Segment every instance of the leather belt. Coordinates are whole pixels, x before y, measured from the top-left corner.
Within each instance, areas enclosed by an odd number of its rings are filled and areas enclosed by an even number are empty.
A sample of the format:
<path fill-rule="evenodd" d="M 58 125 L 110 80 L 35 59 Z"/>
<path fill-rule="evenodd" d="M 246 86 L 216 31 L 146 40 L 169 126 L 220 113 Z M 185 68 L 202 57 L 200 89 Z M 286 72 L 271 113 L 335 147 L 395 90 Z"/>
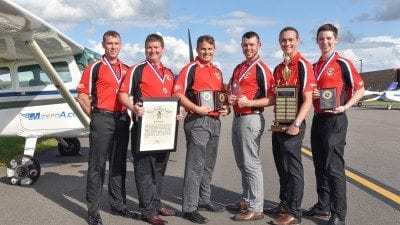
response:
<path fill-rule="evenodd" d="M 257 111 L 256 112 L 242 113 L 235 113 L 237 112 L 234 113 L 235 117 L 240 117 L 250 115 L 256 114 L 260 114 L 262 112 Z"/>
<path fill-rule="evenodd" d="M 93 113 L 97 113 L 102 114 L 107 116 L 120 117 L 127 115 L 127 111 L 110 111 L 102 109 L 101 109 L 96 108 L 92 110 Z"/>

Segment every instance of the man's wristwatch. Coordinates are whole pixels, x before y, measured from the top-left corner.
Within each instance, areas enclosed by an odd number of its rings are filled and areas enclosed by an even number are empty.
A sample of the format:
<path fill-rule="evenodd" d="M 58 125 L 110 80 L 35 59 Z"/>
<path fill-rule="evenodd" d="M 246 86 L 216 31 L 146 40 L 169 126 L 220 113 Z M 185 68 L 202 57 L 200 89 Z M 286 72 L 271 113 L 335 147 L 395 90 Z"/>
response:
<path fill-rule="evenodd" d="M 295 120 L 293 123 L 294 126 L 298 128 L 301 126 L 302 122 L 300 121 Z"/>

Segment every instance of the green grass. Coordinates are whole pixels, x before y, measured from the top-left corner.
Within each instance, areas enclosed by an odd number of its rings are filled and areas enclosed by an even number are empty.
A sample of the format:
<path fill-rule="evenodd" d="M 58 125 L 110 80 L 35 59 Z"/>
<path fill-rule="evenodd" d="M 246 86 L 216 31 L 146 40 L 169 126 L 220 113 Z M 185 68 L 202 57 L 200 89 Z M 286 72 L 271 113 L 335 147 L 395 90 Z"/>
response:
<path fill-rule="evenodd" d="M 0 140 L 0 167 L 4 166 L 14 157 L 18 155 L 23 154 L 23 151 L 25 143 L 25 138 L 19 137 L 1 137 Z M 51 149 L 57 146 L 58 142 L 53 138 L 39 138 L 37 142 L 36 147 L 35 154 L 41 152 Z"/>

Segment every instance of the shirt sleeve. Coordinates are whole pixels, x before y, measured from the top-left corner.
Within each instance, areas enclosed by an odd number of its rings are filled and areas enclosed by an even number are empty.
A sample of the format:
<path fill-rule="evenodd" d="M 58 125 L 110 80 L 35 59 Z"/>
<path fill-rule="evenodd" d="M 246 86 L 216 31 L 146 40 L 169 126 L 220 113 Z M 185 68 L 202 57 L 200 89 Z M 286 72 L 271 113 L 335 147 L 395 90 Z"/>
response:
<path fill-rule="evenodd" d="M 127 73 L 123 78 L 121 82 L 120 89 L 119 87 L 119 92 L 128 93 L 131 88 L 131 84 L 133 69 L 133 67 L 129 68 L 129 69 Z"/>
<path fill-rule="evenodd" d="M 179 93 L 184 95 L 185 93 L 188 70 L 188 65 L 186 65 L 180 72 L 176 80 L 175 81 L 173 89 L 173 93 Z"/>
<path fill-rule="evenodd" d="M 81 79 L 77 87 L 77 92 L 80 93 L 84 93 L 90 95 L 90 72 L 93 66 L 93 64 L 91 65 L 86 67 L 83 72 Z"/>

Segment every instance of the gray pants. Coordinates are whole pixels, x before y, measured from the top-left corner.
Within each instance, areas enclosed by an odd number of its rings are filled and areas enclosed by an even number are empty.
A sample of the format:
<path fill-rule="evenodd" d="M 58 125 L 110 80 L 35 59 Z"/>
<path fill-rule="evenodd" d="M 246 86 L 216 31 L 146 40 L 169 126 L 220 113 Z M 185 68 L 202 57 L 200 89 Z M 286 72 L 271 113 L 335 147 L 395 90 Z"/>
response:
<path fill-rule="evenodd" d="M 259 156 L 261 136 L 264 130 L 265 124 L 264 118 L 262 114 L 249 114 L 251 115 L 239 116 L 234 116 L 232 130 L 232 143 L 236 162 L 241 174 L 243 191 L 242 196 L 243 199 L 250 204 L 250 210 L 258 212 L 262 212 L 263 210 L 264 195 L 263 182 L 263 175 L 261 161 Z"/>
<path fill-rule="evenodd" d="M 185 119 L 184 124 L 184 128 L 187 144 L 187 150 L 185 168 L 183 194 L 182 212 L 191 212 L 197 209 L 198 205 L 210 203 L 211 189 L 211 182 L 217 156 L 220 128 L 221 124 L 219 119 L 207 116 L 201 116 L 194 114 L 189 114 Z"/>

